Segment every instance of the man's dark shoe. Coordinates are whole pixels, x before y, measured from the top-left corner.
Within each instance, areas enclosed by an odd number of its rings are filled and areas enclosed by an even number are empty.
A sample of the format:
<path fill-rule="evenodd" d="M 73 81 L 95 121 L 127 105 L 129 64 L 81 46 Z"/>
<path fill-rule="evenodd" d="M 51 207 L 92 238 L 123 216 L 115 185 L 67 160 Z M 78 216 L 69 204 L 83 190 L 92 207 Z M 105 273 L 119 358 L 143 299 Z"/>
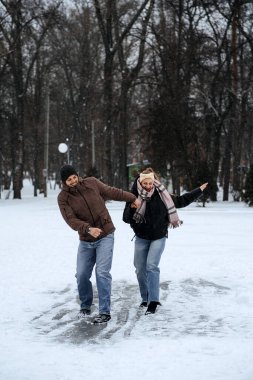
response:
<path fill-rule="evenodd" d="M 157 301 L 151 301 L 148 306 L 147 310 L 145 314 L 147 315 L 148 314 L 154 314 L 156 311 L 158 305 L 161 305 L 161 303 Z"/>
<path fill-rule="evenodd" d="M 78 314 L 78 319 L 81 319 L 86 317 L 86 316 L 91 314 L 91 310 L 89 309 L 81 309 Z"/>
<path fill-rule="evenodd" d="M 111 318 L 110 314 L 99 314 L 98 316 L 94 318 L 93 323 L 96 324 L 100 324 L 107 323 Z"/>
<path fill-rule="evenodd" d="M 147 301 L 143 301 L 140 305 L 139 307 L 143 308 L 148 306 Z"/>

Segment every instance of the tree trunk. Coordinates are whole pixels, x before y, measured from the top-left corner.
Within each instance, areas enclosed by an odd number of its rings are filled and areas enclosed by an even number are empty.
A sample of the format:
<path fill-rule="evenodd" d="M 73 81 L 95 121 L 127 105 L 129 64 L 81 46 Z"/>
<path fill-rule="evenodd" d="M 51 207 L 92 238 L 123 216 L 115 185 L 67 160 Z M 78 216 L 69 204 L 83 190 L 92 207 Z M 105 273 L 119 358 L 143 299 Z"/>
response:
<path fill-rule="evenodd" d="M 24 122 L 24 93 L 23 70 L 22 42 L 21 34 L 22 32 L 22 21 L 21 2 L 17 2 L 13 15 L 15 39 L 14 37 L 15 44 L 15 48 L 12 53 L 12 63 L 14 78 L 15 93 L 16 107 L 16 124 L 14 129 L 13 152 L 13 199 L 21 199 L 21 194 L 23 175 L 24 142 L 23 140 Z"/>
<path fill-rule="evenodd" d="M 129 85 L 123 80 L 121 84 L 121 92 L 119 102 L 119 117 L 117 125 L 117 130 L 116 149 L 117 147 L 116 153 L 118 157 L 117 176 L 117 181 L 116 186 L 126 189 L 129 187 L 127 161 L 127 155 L 128 133 L 128 116 L 127 112 L 128 108 L 128 97 Z"/>
<path fill-rule="evenodd" d="M 223 187 L 223 201 L 228 201 L 229 199 L 229 188 L 230 180 L 231 160 L 231 153 L 232 133 L 232 127 L 231 124 L 228 128 L 227 136 L 225 145 L 224 162 L 223 168 L 224 172 Z"/>
<path fill-rule="evenodd" d="M 112 168 L 112 138 L 113 122 L 112 118 L 113 100 L 113 56 L 108 54 L 106 56 L 104 67 L 104 116 L 105 124 L 104 131 L 105 135 L 104 142 L 104 152 L 105 154 L 104 158 L 105 164 L 103 172 L 104 174 L 104 179 L 108 184 L 113 185 L 114 179 Z"/>

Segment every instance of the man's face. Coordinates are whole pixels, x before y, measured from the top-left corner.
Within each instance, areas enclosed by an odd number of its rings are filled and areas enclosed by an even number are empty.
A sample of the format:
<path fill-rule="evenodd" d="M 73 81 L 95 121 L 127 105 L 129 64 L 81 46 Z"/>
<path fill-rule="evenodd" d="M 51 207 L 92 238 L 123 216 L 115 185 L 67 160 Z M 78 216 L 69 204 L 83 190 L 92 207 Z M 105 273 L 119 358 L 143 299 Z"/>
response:
<path fill-rule="evenodd" d="M 70 187 L 73 187 L 77 185 L 78 183 L 78 176 L 74 174 L 72 175 L 70 175 L 66 181 L 66 185 Z"/>

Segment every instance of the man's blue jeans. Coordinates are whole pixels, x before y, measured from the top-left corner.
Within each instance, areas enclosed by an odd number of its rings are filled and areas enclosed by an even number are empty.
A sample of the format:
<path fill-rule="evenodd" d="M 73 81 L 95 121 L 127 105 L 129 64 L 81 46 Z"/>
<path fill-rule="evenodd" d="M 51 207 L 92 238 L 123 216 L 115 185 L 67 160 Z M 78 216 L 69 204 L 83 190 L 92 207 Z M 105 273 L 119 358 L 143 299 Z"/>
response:
<path fill-rule="evenodd" d="M 76 274 L 79 296 L 81 303 L 80 305 L 82 309 L 90 309 L 93 301 L 93 291 L 92 284 L 90 280 L 94 266 L 96 265 L 95 274 L 96 272 L 96 281 L 99 300 L 99 313 L 104 314 L 110 314 L 111 292 L 111 286 L 112 278 L 110 272 L 112 264 L 114 240 L 114 234 L 112 233 L 97 241 L 93 242 L 80 241 L 77 256 L 77 269 Z"/>
<path fill-rule="evenodd" d="M 143 301 L 147 301 L 148 303 L 152 301 L 159 301 L 160 274 L 159 265 L 162 253 L 165 247 L 166 237 L 160 239 L 154 240 L 149 240 L 143 239 L 136 237 L 135 241 L 134 264 L 139 285 L 140 293 Z"/>

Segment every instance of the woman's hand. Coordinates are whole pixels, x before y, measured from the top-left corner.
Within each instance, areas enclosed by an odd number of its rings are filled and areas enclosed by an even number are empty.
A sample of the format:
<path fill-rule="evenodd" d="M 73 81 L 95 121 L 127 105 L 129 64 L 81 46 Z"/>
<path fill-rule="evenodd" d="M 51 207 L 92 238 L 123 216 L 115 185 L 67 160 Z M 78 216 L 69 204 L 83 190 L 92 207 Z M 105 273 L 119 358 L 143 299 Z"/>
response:
<path fill-rule="evenodd" d="M 102 232 L 102 230 L 100 228 L 90 227 L 88 232 L 92 237 L 97 238 L 99 237 Z"/>
<path fill-rule="evenodd" d="M 208 184 L 208 182 L 205 183 L 200 186 L 201 191 L 204 191 L 205 187 L 206 188 Z"/>

